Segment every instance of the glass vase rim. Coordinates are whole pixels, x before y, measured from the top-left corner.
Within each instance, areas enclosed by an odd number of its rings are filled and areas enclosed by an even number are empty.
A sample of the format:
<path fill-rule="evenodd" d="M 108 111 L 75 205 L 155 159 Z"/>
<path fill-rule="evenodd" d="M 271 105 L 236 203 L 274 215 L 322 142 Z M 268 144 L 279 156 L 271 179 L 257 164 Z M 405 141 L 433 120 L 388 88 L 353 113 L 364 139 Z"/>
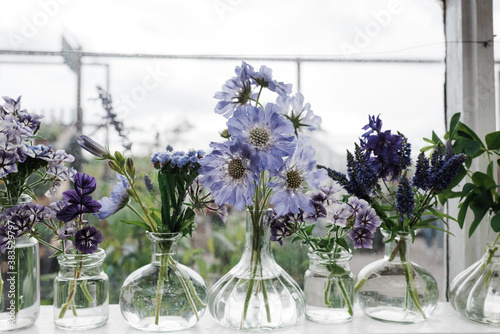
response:
<path fill-rule="evenodd" d="M 182 237 L 183 236 L 182 232 L 156 232 L 146 231 L 146 235 L 150 241 L 154 242 L 173 241 L 179 241 Z"/>
<path fill-rule="evenodd" d="M 411 235 L 409 232 L 405 231 L 399 231 L 395 234 L 397 234 L 395 238 L 399 238 L 404 237 L 404 238 L 411 237 Z M 390 237 L 391 233 L 390 231 L 381 228 L 380 231 L 384 238 L 388 239 Z"/>
<path fill-rule="evenodd" d="M 350 261 L 353 256 L 351 249 L 347 250 L 341 247 L 337 252 L 331 251 L 317 250 L 313 250 L 309 247 L 308 256 L 310 260 L 316 260 L 328 262 L 343 261 Z"/>
<path fill-rule="evenodd" d="M 81 262 L 92 262 L 104 260 L 106 254 L 105 249 L 99 248 L 93 253 L 80 253 L 82 254 L 75 253 L 74 249 L 69 250 L 69 251 L 64 253 L 57 256 L 58 261 L 69 265 L 73 263 L 73 264 L 77 264 Z M 89 264 L 91 263 L 86 263 Z"/>

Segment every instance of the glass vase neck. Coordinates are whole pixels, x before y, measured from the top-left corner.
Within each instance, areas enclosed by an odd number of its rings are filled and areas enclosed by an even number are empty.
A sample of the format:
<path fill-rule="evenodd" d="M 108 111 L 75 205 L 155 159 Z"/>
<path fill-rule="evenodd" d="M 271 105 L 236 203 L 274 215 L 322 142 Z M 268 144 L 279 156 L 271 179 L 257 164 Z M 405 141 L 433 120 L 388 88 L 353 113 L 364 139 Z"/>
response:
<path fill-rule="evenodd" d="M 412 242 L 411 235 L 405 232 L 399 233 L 396 236 L 393 240 L 389 241 L 390 237 L 390 233 L 386 231 L 382 231 L 382 235 L 384 236 L 385 247 L 384 252 L 384 259 L 389 262 L 397 263 L 398 262 L 404 263 L 410 261 L 410 251 Z"/>
<path fill-rule="evenodd" d="M 175 257 L 177 253 L 177 242 L 182 238 L 182 233 L 155 233 L 147 231 L 146 234 L 148 239 L 152 241 L 152 263 L 159 263 L 162 256 L 168 255 L 172 257 Z"/>
<path fill-rule="evenodd" d="M 272 256 L 270 249 L 270 238 L 271 236 L 270 225 L 274 210 L 268 209 L 266 210 L 247 210 L 246 221 L 246 233 L 245 246 L 242 258 L 246 256 L 251 256 L 251 253 L 258 249 L 261 256 Z"/>
<path fill-rule="evenodd" d="M 57 258 L 60 265 L 72 267 L 80 266 L 84 267 L 87 266 L 91 266 L 102 265 L 104 261 L 106 254 L 103 249 L 99 248 L 94 253 L 90 254 L 78 254 L 73 251 L 59 255 Z"/>

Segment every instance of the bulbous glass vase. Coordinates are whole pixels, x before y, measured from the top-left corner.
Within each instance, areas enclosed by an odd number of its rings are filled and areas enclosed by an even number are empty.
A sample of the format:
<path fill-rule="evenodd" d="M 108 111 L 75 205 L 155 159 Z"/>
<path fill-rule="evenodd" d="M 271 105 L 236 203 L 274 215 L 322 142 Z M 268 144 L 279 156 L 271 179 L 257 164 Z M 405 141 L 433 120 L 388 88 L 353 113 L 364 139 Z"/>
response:
<path fill-rule="evenodd" d="M 103 325 L 107 322 L 108 318 L 109 298 L 109 282 L 108 277 L 103 270 L 103 264 L 106 254 L 103 249 L 98 249 L 94 254 L 88 254 L 66 253 L 57 257 L 59 265 L 59 269 L 58 274 L 54 281 L 54 323 L 59 328 L 67 330 L 84 330 L 99 327 Z"/>
<path fill-rule="evenodd" d="M 177 262 L 176 257 L 178 240 L 182 237 L 180 233 L 155 233 L 147 232 L 148 238 L 152 241 L 153 247 L 151 263 L 138 269 L 129 275 L 121 287 L 119 304 L 123 316 L 132 327 L 146 331 L 157 331 L 162 332 L 182 330 L 194 326 L 206 311 L 207 286 L 201 276 L 193 270 Z"/>
<path fill-rule="evenodd" d="M 311 251 L 308 253 L 310 261 L 309 267 L 305 274 L 304 285 L 304 291 L 306 298 L 306 308 L 305 313 L 307 319 L 315 322 L 327 324 L 344 323 L 352 320 L 354 299 L 354 276 L 350 269 L 350 261 L 352 258 L 352 254 L 344 249 L 339 249 L 338 251 L 329 253 L 317 251 Z"/>
<path fill-rule="evenodd" d="M 37 240 L 33 238 L 22 238 L 8 240 L 4 253 L 0 253 L 0 266 L 1 270 L 0 283 L 0 332 L 15 330 L 29 327 L 34 324 L 38 317 L 40 309 L 40 276 L 39 253 L 39 244 Z M 0 212 L 7 208 L 20 204 L 25 204 L 31 202 L 31 197 L 24 195 L 19 198 L 13 199 L 8 199 L 5 197 L 0 197 Z M 2 221 L 1 224 L 7 224 Z"/>
<path fill-rule="evenodd" d="M 211 314 L 217 322 L 223 326 L 240 330 L 272 330 L 288 327 L 293 325 L 304 316 L 305 304 L 305 297 L 302 291 L 295 281 L 276 263 L 270 249 L 270 223 L 272 216 L 272 210 L 265 210 L 261 211 L 247 211 L 245 247 L 240 262 L 218 281 L 209 292 L 209 309 Z"/>
<path fill-rule="evenodd" d="M 385 243 L 385 257 L 364 267 L 357 276 L 355 290 L 357 299 L 362 310 L 366 315 L 374 319 L 386 322 L 403 323 L 416 323 L 426 320 L 434 311 L 437 306 L 439 295 L 437 283 L 433 276 L 425 269 L 410 261 L 410 253 L 411 237 L 407 234 L 400 234 L 393 240 Z M 388 234 L 383 232 L 385 239 L 388 240 Z"/>
<path fill-rule="evenodd" d="M 496 244 L 489 244 L 485 253 L 481 259 L 455 277 L 450 286 L 449 295 L 449 300 L 452 307 L 468 319 L 481 323 L 500 326 L 500 245 Z"/>

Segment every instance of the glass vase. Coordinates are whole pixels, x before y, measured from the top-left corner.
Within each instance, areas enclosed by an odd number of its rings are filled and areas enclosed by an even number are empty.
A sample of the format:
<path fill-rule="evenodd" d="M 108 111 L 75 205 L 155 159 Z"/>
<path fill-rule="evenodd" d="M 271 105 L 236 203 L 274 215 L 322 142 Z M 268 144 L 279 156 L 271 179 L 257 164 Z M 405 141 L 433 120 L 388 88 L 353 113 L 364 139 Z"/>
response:
<path fill-rule="evenodd" d="M 38 317 L 40 309 L 40 276 L 39 253 L 39 244 L 36 239 L 22 237 L 17 239 L 12 238 L 8 242 L 4 253 L 0 253 L 0 266 L 1 270 L 0 283 L 0 332 L 20 329 L 32 326 Z M 24 195 L 19 198 L 13 199 L 8 199 L 5 197 L 0 197 L 0 211 L 18 204 L 25 204 L 31 202 L 31 197 Z M 9 223 L 2 221 L 3 226 Z"/>
<path fill-rule="evenodd" d="M 153 246 L 151 263 L 131 273 L 124 282 L 120 292 L 120 308 L 123 316 L 132 327 L 146 331 L 176 331 L 192 327 L 199 321 L 206 309 L 207 287 L 202 277 L 193 270 L 177 262 L 176 257 L 178 241 L 182 235 L 178 233 L 155 233 L 147 232 L 147 236 L 152 242 Z"/>
<path fill-rule="evenodd" d="M 453 308 L 469 319 L 481 323 L 500 326 L 500 253 L 498 244 L 489 244 L 485 253 L 481 259 L 455 277 L 450 286 L 449 295 L 449 301 Z"/>
<path fill-rule="evenodd" d="M 380 321 L 398 323 L 416 323 L 426 320 L 434 311 L 437 305 L 439 294 L 437 282 L 429 272 L 418 265 L 410 261 L 410 255 L 411 235 L 399 233 L 394 240 L 388 241 L 388 234 L 383 232 L 386 241 L 384 258 L 367 265 L 358 273 L 355 289 L 356 296 L 360 307 L 367 316 Z"/>
<path fill-rule="evenodd" d="M 54 281 L 54 322 L 56 327 L 67 330 L 84 330 L 99 327 L 105 324 L 108 319 L 108 306 L 109 284 L 108 277 L 103 270 L 103 264 L 106 254 L 103 249 L 98 249 L 94 254 L 88 254 L 66 253 L 57 257 L 59 268 L 58 274 Z"/>
<path fill-rule="evenodd" d="M 306 307 L 305 314 L 307 319 L 318 323 L 331 324 L 348 322 L 352 320 L 353 313 L 354 291 L 354 276 L 350 270 L 350 261 L 353 255 L 344 249 L 339 249 L 338 251 L 329 253 L 317 251 L 310 251 L 308 255 L 310 260 L 309 267 L 305 274 L 304 285 L 304 291 L 306 298 Z"/>
<path fill-rule="evenodd" d="M 292 326 L 303 317 L 305 308 L 305 296 L 297 284 L 275 261 L 270 248 L 270 223 L 273 213 L 271 209 L 262 211 L 247 211 L 246 228 L 246 238 L 244 250 L 240 262 L 218 281 L 209 292 L 209 309 L 211 314 L 217 322 L 223 326 L 240 330 L 272 330 Z"/>

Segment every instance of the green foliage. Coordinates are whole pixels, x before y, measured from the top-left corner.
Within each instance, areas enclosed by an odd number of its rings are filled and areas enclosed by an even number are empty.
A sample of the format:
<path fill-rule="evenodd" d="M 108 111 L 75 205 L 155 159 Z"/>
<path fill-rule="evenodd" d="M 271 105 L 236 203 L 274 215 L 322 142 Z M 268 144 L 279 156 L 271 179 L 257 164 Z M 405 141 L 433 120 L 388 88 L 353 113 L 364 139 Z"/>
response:
<path fill-rule="evenodd" d="M 500 208 L 499 195 L 497 189 L 499 186 L 496 181 L 494 173 L 495 165 L 500 165 L 500 130 L 486 134 L 484 141 L 469 127 L 460 121 L 460 113 L 453 115 L 450 121 L 449 132 L 445 134 L 445 139 L 450 140 L 453 145 L 454 154 L 463 153 L 467 154 L 469 158 L 466 164 L 467 169 L 463 169 L 457 176 L 454 181 L 453 185 L 457 185 L 467 177 L 467 180 L 459 192 L 451 191 L 444 192 L 439 200 L 443 201 L 450 198 L 460 198 L 460 209 L 457 219 L 460 227 L 463 228 L 465 221 L 467 212 L 473 212 L 474 218 L 468 232 L 470 238 L 488 212 L 492 214 L 491 227 L 496 232 L 500 232 Z M 474 171 L 471 169 L 474 159 L 484 159 L 487 163 L 486 169 L 482 171 Z M 434 135 L 432 140 L 425 139 L 434 146 L 426 147 L 429 149 L 443 142 Z"/>

